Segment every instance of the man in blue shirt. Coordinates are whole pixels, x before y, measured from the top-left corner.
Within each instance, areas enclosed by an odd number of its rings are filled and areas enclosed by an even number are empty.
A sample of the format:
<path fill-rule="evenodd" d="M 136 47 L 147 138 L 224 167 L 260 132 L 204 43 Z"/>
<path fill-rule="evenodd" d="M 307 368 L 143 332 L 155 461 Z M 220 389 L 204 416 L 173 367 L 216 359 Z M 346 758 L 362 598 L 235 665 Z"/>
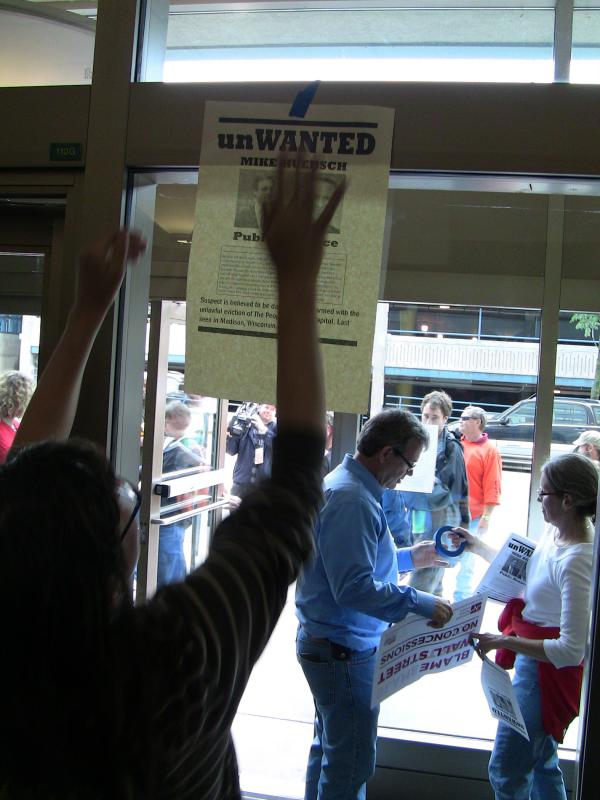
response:
<path fill-rule="evenodd" d="M 428 440 L 425 429 L 412 413 L 389 409 L 370 419 L 360 432 L 354 456 L 347 454 L 343 462 L 324 479 L 325 502 L 317 521 L 315 533 L 316 552 L 298 580 L 296 595 L 297 615 L 300 623 L 297 640 L 297 656 L 313 695 L 315 706 L 315 733 L 307 768 L 305 800 L 362 800 L 366 794 L 366 782 L 374 772 L 379 707 L 370 707 L 376 648 L 383 630 L 413 612 L 429 619 L 434 627 L 442 627 L 453 616 L 449 602 L 406 586 L 398 586 L 398 573 L 422 567 L 446 565 L 437 557 L 432 542 L 422 542 L 410 548 L 396 550 L 381 504 L 384 489 L 394 487 L 402 478 L 411 473 Z"/>

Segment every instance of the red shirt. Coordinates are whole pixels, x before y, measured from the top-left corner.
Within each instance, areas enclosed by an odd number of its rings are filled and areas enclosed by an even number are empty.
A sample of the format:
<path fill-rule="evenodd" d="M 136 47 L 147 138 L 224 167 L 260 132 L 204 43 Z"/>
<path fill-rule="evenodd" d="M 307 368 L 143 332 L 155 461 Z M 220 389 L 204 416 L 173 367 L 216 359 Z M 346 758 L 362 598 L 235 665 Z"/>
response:
<path fill-rule="evenodd" d="M 538 670 L 543 726 L 546 733 L 552 735 L 558 743 L 562 743 L 566 731 L 571 722 L 579 713 L 583 672 L 583 663 L 577 666 L 557 668 L 551 663 L 538 661 Z M 540 626 L 523 619 L 522 612 L 525 604 L 521 598 L 512 598 L 501 612 L 497 625 L 503 635 L 520 637 L 539 640 L 544 639 L 557 639 L 560 635 L 560 628 Z M 500 647 L 496 652 L 495 662 L 507 670 L 514 667 L 516 652 Z"/>
<path fill-rule="evenodd" d="M 9 451 L 13 443 L 17 431 L 10 425 L 3 420 L 0 420 L 0 464 L 5 462 Z M 14 424 L 15 428 L 18 428 L 18 424 L 15 420 Z"/>
<path fill-rule="evenodd" d="M 472 520 L 480 517 L 486 505 L 498 505 L 500 501 L 501 489 L 502 463 L 500 454 L 496 447 L 488 440 L 488 436 L 484 433 L 479 439 L 474 442 L 467 440 L 464 436 L 460 438 L 464 449 L 464 455 L 467 475 L 469 495 L 469 507 Z"/>

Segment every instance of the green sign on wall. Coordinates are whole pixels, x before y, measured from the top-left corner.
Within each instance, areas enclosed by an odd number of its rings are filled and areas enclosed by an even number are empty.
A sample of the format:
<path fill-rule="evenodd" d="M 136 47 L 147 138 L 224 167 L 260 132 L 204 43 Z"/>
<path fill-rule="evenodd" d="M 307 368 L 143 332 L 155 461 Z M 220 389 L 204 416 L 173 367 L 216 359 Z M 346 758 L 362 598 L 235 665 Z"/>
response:
<path fill-rule="evenodd" d="M 52 161 L 81 161 L 83 156 L 83 151 L 82 144 L 77 142 L 51 142 L 49 150 L 49 159 Z"/>

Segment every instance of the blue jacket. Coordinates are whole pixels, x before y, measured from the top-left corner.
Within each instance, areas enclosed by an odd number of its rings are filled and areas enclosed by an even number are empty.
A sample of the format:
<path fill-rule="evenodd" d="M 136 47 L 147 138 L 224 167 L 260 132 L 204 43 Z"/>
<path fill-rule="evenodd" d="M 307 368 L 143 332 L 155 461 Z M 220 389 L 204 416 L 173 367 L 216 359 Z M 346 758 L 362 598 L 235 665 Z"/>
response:
<path fill-rule="evenodd" d="M 241 436 L 233 435 L 228 437 L 226 441 L 226 453 L 238 456 L 233 471 L 233 481 L 238 484 L 246 484 L 257 483 L 266 478 L 270 477 L 271 472 L 273 448 L 273 440 L 276 433 L 276 423 L 272 422 L 267 424 L 267 432 L 263 434 L 259 433 L 254 425 L 250 424 Z M 263 457 L 263 463 L 255 466 L 255 452 L 257 448 L 262 446 L 264 448 Z"/>

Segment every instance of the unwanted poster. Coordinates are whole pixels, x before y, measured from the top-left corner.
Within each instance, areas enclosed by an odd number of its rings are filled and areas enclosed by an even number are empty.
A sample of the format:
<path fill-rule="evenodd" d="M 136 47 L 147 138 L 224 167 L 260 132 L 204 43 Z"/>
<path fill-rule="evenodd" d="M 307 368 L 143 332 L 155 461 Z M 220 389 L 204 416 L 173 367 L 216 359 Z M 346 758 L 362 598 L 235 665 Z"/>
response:
<path fill-rule="evenodd" d="M 527 564 L 535 548 L 535 543 L 531 540 L 516 534 L 511 534 L 502 547 L 490 565 L 483 577 L 476 591 L 500 602 L 507 602 L 513 598 L 522 597 L 525 589 Z"/>
<path fill-rule="evenodd" d="M 290 118 L 288 104 L 208 103 L 205 109 L 193 237 L 187 283 L 186 391 L 203 395 L 274 402 L 277 313 L 276 280 L 262 236 L 262 206 L 274 190 L 278 160 L 284 161 L 286 175 L 292 175 L 299 159 L 301 169 L 316 171 L 315 214 L 320 212 L 341 180 L 347 182 L 347 191 L 328 228 L 317 292 L 317 318 L 326 378 L 327 409 L 356 413 L 368 410 L 373 337 L 380 276 L 394 112 L 386 108 L 312 105 L 303 119 Z"/>
<path fill-rule="evenodd" d="M 492 716 L 508 725 L 529 741 L 529 737 L 519 704 L 516 698 L 509 674 L 503 668 L 491 661 L 488 657 L 484 657 L 482 665 L 482 672 L 481 677 L 482 685 Z"/>
<path fill-rule="evenodd" d="M 382 635 L 376 656 L 376 666 L 373 681 L 371 707 L 427 674 L 442 672 L 468 662 L 472 659 L 474 650 L 470 642 L 471 634 L 479 632 L 486 604 L 486 597 L 478 595 L 453 604 L 454 614 L 448 625 L 442 628 L 432 628 L 423 617 L 411 614 L 404 620 L 394 625 Z"/>

